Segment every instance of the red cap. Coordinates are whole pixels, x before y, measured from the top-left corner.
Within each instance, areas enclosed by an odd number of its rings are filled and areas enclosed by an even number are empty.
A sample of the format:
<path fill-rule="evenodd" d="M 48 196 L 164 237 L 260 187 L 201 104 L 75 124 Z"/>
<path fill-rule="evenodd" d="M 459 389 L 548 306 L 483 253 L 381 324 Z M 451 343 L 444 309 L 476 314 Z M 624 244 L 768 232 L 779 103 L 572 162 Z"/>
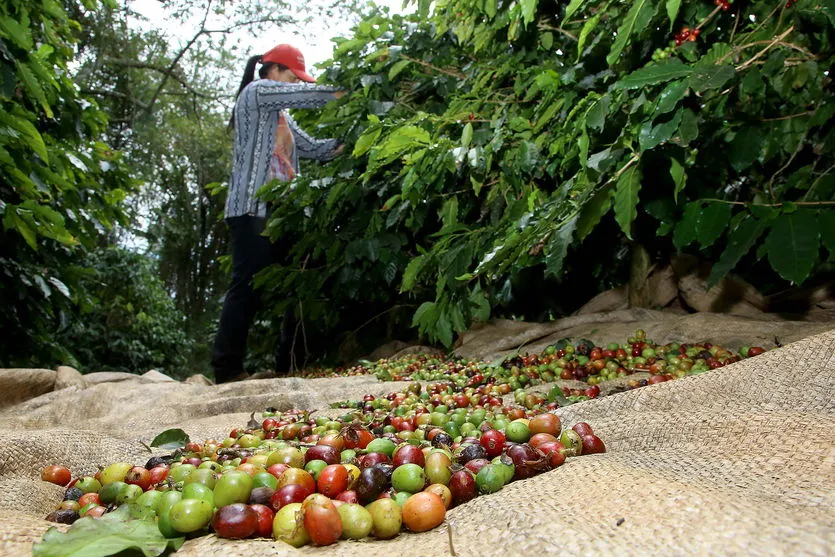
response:
<path fill-rule="evenodd" d="M 283 65 L 290 69 L 299 79 L 308 82 L 314 82 L 317 80 L 305 71 L 305 61 L 302 52 L 298 49 L 288 44 L 280 44 L 267 52 L 262 57 L 262 63 L 270 62 Z"/>

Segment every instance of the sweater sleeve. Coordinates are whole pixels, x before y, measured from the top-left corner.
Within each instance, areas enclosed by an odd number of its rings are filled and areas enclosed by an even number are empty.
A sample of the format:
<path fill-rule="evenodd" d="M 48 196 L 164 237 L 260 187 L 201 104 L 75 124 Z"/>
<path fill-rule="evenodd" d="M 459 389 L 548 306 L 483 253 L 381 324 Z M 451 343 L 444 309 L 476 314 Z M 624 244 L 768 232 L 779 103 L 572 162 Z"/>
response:
<path fill-rule="evenodd" d="M 288 115 L 287 122 L 294 137 L 297 153 L 300 158 L 312 159 L 322 161 L 329 161 L 335 157 L 334 151 L 339 146 L 339 139 L 317 139 L 312 137 L 299 127 L 293 118 Z"/>
<path fill-rule="evenodd" d="M 307 109 L 320 107 L 335 99 L 334 93 L 340 90 L 334 87 L 303 83 L 293 84 L 262 79 L 254 83 L 256 103 L 259 109 L 264 110 Z"/>

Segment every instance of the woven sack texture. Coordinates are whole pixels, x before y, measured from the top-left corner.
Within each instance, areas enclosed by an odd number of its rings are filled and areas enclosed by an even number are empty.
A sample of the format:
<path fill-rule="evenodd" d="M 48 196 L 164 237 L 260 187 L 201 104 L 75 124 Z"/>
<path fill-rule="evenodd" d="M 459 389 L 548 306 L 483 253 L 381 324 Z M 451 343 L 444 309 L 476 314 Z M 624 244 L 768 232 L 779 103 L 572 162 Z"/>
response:
<path fill-rule="evenodd" d="M 570 459 L 562 467 L 527 480 L 511 483 L 495 494 L 485 495 L 450 511 L 443 526 L 424 534 L 402 534 L 390 541 L 340 542 L 332 547 L 295 549 L 273 540 L 228 541 L 209 536 L 188 540 L 177 555 L 197 556 L 308 555 L 426 556 L 563 555 L 830 555 L 835 543 L 835 343 L 835 330 L 828 330 L 751 359 L 698 376 L 621 393 L 557 410 L 565 426 L 587 420 L 607 445 L 607 453 Z M 152 455 L 142 446 L 164 429 L 181 426 L 194 439 L 221 438 L 267 406 L 303 408 L 336 415 L 327 403 L 373 394 L 379 395 L 405 387 L 405 383 L 382 383 L 369 376 L 328 379 L 269 379 L 219 386 L 166 382 L 121 381 L 53 391 L 0 410 L 0 555 L 30 555 L 32 546 L 51 525 L 42 519 L 61 499 L 62 489 L 38 480 L 42 466 L 61 463 L 77 474 L 93 473 L 98 465 L 121 460 L 142 463 Z M 723 330 L 715 322 L 693 334 L 699 323 L 651 332 L 653 321 L 629 321 L 631 331 L 642 325 L 655 341 L 663 341 L 662 333 L 715 340 Z M 603 323 L 590 321 L 581 335 L 600 343 L 610 341 L 594 333 Z M 796 330 L 766 322 L 780 338 L 790 339 Z M 564 331 L 526 333 L 535 342 Z M 750 327 L 734 332 L 740 339 L 759 332 Z"/>

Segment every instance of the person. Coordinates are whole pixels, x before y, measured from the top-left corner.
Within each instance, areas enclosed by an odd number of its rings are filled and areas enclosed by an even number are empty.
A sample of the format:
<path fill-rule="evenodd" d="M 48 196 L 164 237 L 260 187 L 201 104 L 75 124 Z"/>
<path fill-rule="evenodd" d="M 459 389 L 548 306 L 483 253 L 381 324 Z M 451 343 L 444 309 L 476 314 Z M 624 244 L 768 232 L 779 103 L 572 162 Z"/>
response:
<path fill-rule="evenodd" d="M 333 87 L 314 85 L 315 79 L 306 71 L 304 58 L 300 50 L 288 44 L 280 44 L 262 55 L 250 57 L 238 91 L 230 125 L 234 128 L 234 149 L 232 171 L 225 208 L 225 221 L 230 229 L 232 250 L 232 280 L 224 300 L 213 348 L 211 363 L 217 384 L 248 378 L 243 366 L 250 326 L 261 302 L 259 293 L 253 286 L 253 276 L 278 259 L 287 248 L 279 242 L 273 243 L 263 234 L 269 214 L 269 207 L 255 193 L 270 180 L 290 181 L 298 174 L 300 158 L 328 161 L 341 153 L 343 146 L 338 139 L 315 139 L 302 131 L 287 110 L 317 108 L 341 97 L 345 92 Z M 286 318 L 276 349 L 276 373 L 286 372 L 289 368 L 289 326 Z M 255 80 L 255 68 L 259 64 L 259 79 Z"/>

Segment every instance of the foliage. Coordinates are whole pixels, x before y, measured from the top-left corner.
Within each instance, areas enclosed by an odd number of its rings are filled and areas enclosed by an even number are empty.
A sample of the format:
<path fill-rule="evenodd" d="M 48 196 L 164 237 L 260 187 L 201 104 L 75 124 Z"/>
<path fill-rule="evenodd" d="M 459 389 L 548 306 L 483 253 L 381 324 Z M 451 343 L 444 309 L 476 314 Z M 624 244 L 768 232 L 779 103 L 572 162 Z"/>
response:
<path fill-rule="evenodd" d="M 86 255 L 75 270 L 81 277 L 79 285 L 88 295 L 81 306 L 79 314 L 55 340 L 66 346 L 72 347 L 74 362 L 82 371 L 118 370 L 132 372 L 143 372 L 153 368 L 176 378 L 184 378 L 192 372 L 191 361 L 195 342 L 186 335 L 185 317 L 176 307 L 160 279 L 155 262 L 147 256 L 124 249 L 113 247 Z"/>
<path fill-rule="evenodd" d="M 415 18 L 370 14 L 347 39 L 339 39 L 326 77 L 352 93 L 318 118 L 321 134 L 344 137 L 351 155 L 326 168 L 311 167 L 293 186 L 271 185 L 263 194 L 278 207 L 269 227 L 273 236 L 294 245 L 293 260 L 262 275 L 278 301 L 278 312 L 298 299 L 306 317 L 322 325 L 333 340 L 386 314 L 389 328 L 411 323 L 432 340 L 451 346 L 454 334 L 491 315 L 519 315 L 524 299 L 556 292 L 564 299 L 578 296 L 559 290 L 571 284 L 596 282 L 623 269 L 624 255 L 639 245 L 659 259 L 686 250 L 715 261 L 711 284 L 732 270 L 747 272 L 760 288 L 781 287 L 833 270 L 832 206 L 835 195 L 832 79 L 833 5 L 818 0 L 737 2 L 728 11 L 705 0 L 572 1 L 567 4 L 540 1 L 452 0 L 437 4 L 430 18 L 430 1 L 419 0 Z M 684 27 L 701 31 L 696 40 L 674 44 L 672 33 Z"/>
<path fill-rule="evenodd" d="M 68 65 L 72 59 L 74 38 L 79 26 L 52 0 L 12 0 L 0 6 L 0 219 L 0 267 L 3 343 L 0 365 L 52 365 L 72 359 L 68 348 L 53 339 L 53 334 L 68 326 L 78 305 L 88 294 L 79 284 L 82 277 L 76 262 L 94 247 L 107 243 L 114 226 L 125 222 L 121 202 L 134 186 L 125 173 L 120 155 L 100 140 L 106 121 L 104 113 L 94 104 L 81 97 L 69 74 Z M 97 2 L 89 1 L 87 5 L 93 8 Z"/>

